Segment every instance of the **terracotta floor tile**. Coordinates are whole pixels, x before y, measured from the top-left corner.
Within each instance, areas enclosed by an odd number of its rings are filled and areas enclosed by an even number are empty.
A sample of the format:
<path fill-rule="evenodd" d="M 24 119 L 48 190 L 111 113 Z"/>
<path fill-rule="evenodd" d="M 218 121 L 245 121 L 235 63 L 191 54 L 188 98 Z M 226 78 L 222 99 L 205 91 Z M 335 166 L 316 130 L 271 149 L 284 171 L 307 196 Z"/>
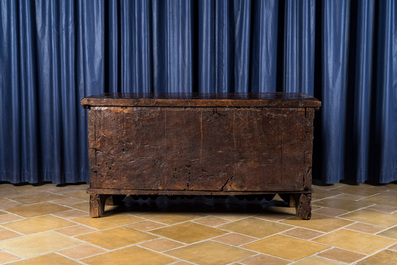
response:
<path fill-rule="evenodd" d="M 312 239 L 313 238 L 325 234 L 317 231 L 301 228 L 295 228 L 293 229 L 282 233 L 282 234 L 291 236 L 306 240 Z"/>
<path fill-rule="evenodd" d="M 363 260 L 358 262 L 357 265 L 371 265 L 390 264 L 397 264 L 397 252 L 392 251 L 388 250 L 385 250 L 378 253 Z"/>
<path fill-rule="evenodd" d="M 337 265 L 346 264 L 333 260 L 331 260 L 316 256 L 313 256 L 302 260 L 295 263 L 293 264 L 306 265 Z"/>
<path fill-rule="evenodd" d="M 252 250 L 263 253 L 289 260 L 296 261 L 324 250 L 330 247 L 320 244 L 290 237 L 282 235 L 274 235 L 255 242 L 241 246 L 247 249 Z"/>
<path fill-rule="evenodd" d="M 161 239 L 157 239 L 140 244 L 140 246 L 159 252 L 162 252 L 177 248 L 185 245 L 178 242 L 162 238 Z"/>
<path fill-rule="evenodd" d="M 172 263 L 172 265 L 192 265 L 194 264 L 189 262 L 183 261 L 178 261 L 180 262 Z"/>
<path fill-rule="evenodd" d="M 96 229 L 82 225 L 74 225 L 76 226 L 72 226 L 55 230 L 57 232 L 63 234 L 67 236 L 75 236 L 83 234 L 90 233 L 97 231 Z"/>
<path fill-rule="evenodd" d="M 100 248 L 95 247 L 90 245 L 82 245 L 78 246 L 59 251 L 57 252 L 72 259 L 80 259 L 95 255 L 106 252 L 106 251 Z"/>
<path fill-rule="evenodd" d="M 397 244 L 394 245 L 389 248 L 391 250 L 397 251 Z"/>
<path fill-rule="evenodd" d="M 376 205 L 368 207 L 367 209 L 381 212 L 388 213 L 393 213 L 397 211 L 397 207 L 395 206 L 380 204 L 376 204 Z M 397 196 L 396 197 L 397 199 Z"/>
<path fill-rule="evenodd" d="M 89 200 L 86 201 L 88 202 L 74 204 L 72 205 L 69 206 L 71 207 L 82 211 L 89 212 Z"/>
<path fill-rule="evenodd" d="M 286 220 L 282 221 L 282 223 L 288 224 L 301 227 L 312 229 L 324 232 L 329 232 L 339 228 L 343 227 L 352 223 L 352 221 L 343 220 L 343 219 L 334 218 L 322 215 L 313 214 L 311 220 L 300 220 L 302 219 L 296 217 Z"/>
<path fill-rule="evenodd" d="M 205 241 L 177 249 L 166 252 L 168 254 L 187 261 L 202 265 L 215 265 L 213 264 L 221 265 L 226 264 L 240 260 L 256 254 L 252 252 L 220 243 L 211 241 Z"/>
<path fill-rule="evenodd" d="M 2 228 L 0 228 L 0 241 L 9 239 L 17 237 L 20 237 L 21 235 L 12 231 Z"/>
<path fill-rule="evenodd" d="M 224 219 L 212 216 L 207 216 L 209 217 L 206 217 L 194 220 L 194 222 L 210 226 L 218 226 L 230 222 Z"/>
<path fill-rule="evenodd" d="M 124 247 L 141 242 L 149 240 L 156 238 L 155 236 L 129 228 L 125 227 L 118 227 L 109 229 L 82 235 L 75 238 L 86 242 L 92 244 L 108 249 L 114 249 Z"/>
<path fill-rule="evenodd" d="M 158 213 L 147 213 L 139 214 L 138 217 L 140 217 L 154 221 L 170 225 L 182 222 L 188 221 L 205 216 L 203 214 L 189 213 L 170 213 L 160 212 Z"/>
<path fill-rule="evenodd" d="M 48 215 L 49 216 L 44 216 L 36 217 L 19 221 L 17 221 L 10 223 L 4 224 L 2 226 L 13 230 L 23 234 L 31 234 L 50 230 L 57 229 L 69 226 L 75 225 L 75 223 L 70 222 L 64 219 Z"/>
<path fill-rule="evenodd" d="M 341 229 L 325 235 L 315 239 L 313 241 L 348 250 L 365 254 L 371 254 L 382 249 L 387 247 L 397 242 L 397 240 L 387 238 L 369 234 L 345 229 Z"/>
<path fill-rule="evenodd" d="M 213 216 L 230 221 L 237 221 L 245 218 L 250 217 L 253 215 L 251 214 L 246 214 L 234 213 L 231 212 L 227 213 L 220 213 L 210 214 Z"/>
<path fill-rule="evenodd" d="M 224 243 L 235 246 L 238 246 L 249 243 L 253 241 L 257 240 L 257 238 L 240 234 L 236 233 L 232 233 L 225 235 L 212 239 L 219 242 Z"/>
<path fill-rule="evenodd" d="M 79 241 L 56 233 L 51 231 L 12 239 L 0 242 L 0 247 L 12 253 L 24 258 L 29 257 L 35 256 L 43 254 L 78 245 L 82 245 Z M 44 264 L 52 264 L 50 263 L 41 263 Z"/>
<path fill-rule="evenodd" d="M 169 264 L 177 260 L 173 258 L 151 251 L 135 246 L 125 248 L 102 254 L 82 260 L 85 264 L 100 265 L 132 265 L 131 261 L 135 261 L 132 263 L 135 265 L 164 265 Z"/>
<path fill-rule="evenodd" d="M 346 227 L 346 228 L 358 231 L 363 232 L 374 234 L 385 229 L 384 227 L 378 226 L 375 225 L 358 222 L 353 224 L 352 224 Z"/>
<path fill-rule="evenodd" d="M 62 256 L 54 253 L 49 253 L 51 254 L 48 254 L 19 261 L 10 263 L 10 264 L 15 265 L 41 265 L 47 264 L 68 265 L 73 265 L 82 264 Z"/>
<path fill-rule="evenodd" d="M 362 201 L 367 203 L 378 204 L 382 204 L 397 207 L 397 200 L 391 196 L 383 195 L 384 194 L 380 194 L 378 195 L 364 199 Z"/>
<path fill-rule="evenodd" d="M 342 249 L 337 248 L 334 248 L 327 250 L 318 254 L 318 255 L 326 258 L 343 262 L 348 263 L 352 263 L 356 261 L 365 257 L 365 255 L 349 251 Z"/>
<path fill-rule="evenodd" d="M 191 243 L 218 236 L 227 233 L 226 231 L 198 224 L 190 222 L 183 223 L 154 230 L 150 231 L 152 233 L 169 238 L 175 240 L 185 243 Z"/>
<path fill-rule="evenodd" d="M 292 228 L 291 226 L 274 222 L 264 220 L 256 218 L 251 217 L 237 221 L 224 225 L 220 226 L 219 228 L 255 237 L 260 238 L 274 234 Z"/>
<path fill-rule="evenodd" d="M 340 216 L 340 217 L 356 221 L 372 224 L 380 226 L 389 227 L 393 226 L 397 224 L 397 215 L 384 213 L 379 212 L 370 210 L 361 210 L 354 212 L 350 213 Z"/>
<path fill-rule="evenodd" d="M 245 259 L 242 262 L 241 260 L 241 264 L 248 265 L 285 265 L 290 264 L 290 261 L 285 260 L 267 255 L 261 254 L 259 254 L 259 255 Z"/>
<path fill-rule="evenodd" d="M 70 209 L 72 210 L 66 210 L 61 212 L 53 213 L 53 215 L 64 218 L 69 219 L 80 217 L 84 217 L 88 216 L 88 214 L 87 212 L 75 209 Z"/>
<path fill-rule="evenodd" d="M 22 205 L 22 203 L 10 200 L 7 200 L 3 202 L 0 202 L 0 209 L 6 210 L 10 208 L 16 207 L 24 205 L 23 203 Z"/>
<path fill-rule="evenodd" d="M 90 197 L 90 195 L 86 193 L 86 190 L 82 190 L 80 191 L 76 191 L 69 193 L 67 193 L 67 194 L 68 197 L 72 197 L 80 199 L 86 201 L 87 203 L 87 205 Z"/>
<path fill-rule="evenodd" d="M 20 258 L 16 256 L 6 252 L 1 251 L 0 254 L 0 264 L 1 264 L 13 261 L 19 260 Z"/>
<path fill-rule="evenodd" d="M 367 197 L 367 196 L 360 195 L 354 194 L 347 194 L 343 193 L 341 194 L 340 194 L 334 197 L 336 199 L 344 200 L 349 201 L 356 201 L 361 200 Z"/>
<path fill-rule="evenodd" d="M 339 209 L 343 210 L 352 211 L 365 207 L 367 207 L 373 204 L 373 203 L 361 201 L 350 201 L 337 199 L 331 198 L 333 199 L 326 199 L 314 202 L 313 201 L 313 205 L 324 207 Z"/>
<path fill-rule="evenodd" d="M 371 196 L 380 193 L 385 190 L 384 189 L 384 188 L 377 186 L 370 185 L 366 184 L 361 184 L 357 185 L 341 185 L 336 189 L 335 190 L 340 192 L 347 193 L 356 194 L 354 195 Z"/>
<path fill-rule="evenodd" d="M 159 228 L 166 226 L 163 224 L 151 221 L 148 221 L 144 220 L 146 221 L 142 221 L 134 223 L 133 223 L 127 226 L 129 227 L 140 230 L 144 231 L 148 231 Z"/>
<path fill-rule="evenodd" d="M 312 213 L 333 217 L 348 213 L 350 211 L 340 209 L 325 207 L 315 210 L 313 210 Z"/>
<path fill-rule="evenodd" d="M 342 193 L 336 190 L 332 190 L 328 191 L 323 190 L 320 192 L 316 192 L 315 188 L 314 191 L 312 194 L 312 200 L 325 199 L 323 198 L 333 197 L 338 195 Z"/>
<path fill-rule="evenodd" d="M 397 226 L 394 227 L 389 229 L 382 232 L 377 235 L 379 235 L 392 238 L 395 239 L 397 239 Z"/>
<path fill-rule="evenodd" d="M 296 216 L 296 210 L 292 207 L 275 207 L 269 206 L 271 207 L 266 207 L 266 212 L 262 214 L 253 216 L 255 217 L 264 220 L 273 221 L 275 222 L 288 219 L 294 216 Z"/>
<path fill-rule="evenodd" d="M 80 203 L 86 203 L 89 201 L 73 197 L 67 197 L 65 198 L 60 199 L 56 200 L 53 200 L 52 203 L 56 203 L 56 204 L 68 206 Z"/>
<path fill-rule="evenodd" d="M 51 203 L 47 202 L 43 203 L 28 205 L 12 208 L 6 210 L 12 213 L 17 214 L 24 217 L 31 217 L 43 215 L 50 214 L 67 210 L 71 209 L 70 208 Z"/>
<path fill-rule="evenodd" d="M 65 196 L 61 195 L 59 195 L 43 191 L 45 192 L 37 192 L 22 196 L 16 197 L 11 198 L 15 201 L 26 204 L 33 204 L 42 202 L 46 202 L 59 199 L 65 198 Z"/>
<path fill-rule="evenodd" d="M 88 216 L 84 217 L 76 218 L 72 219 L 73 221 L 92 227 L 99 229 L 104 229 L 118 226 L 123 225 L 125 225 L 137 222 L 142 221 L 142 219 L 135 216 L 123 214 L 114 214 L 109 216 L 97 218 L 92 218 Z"/>
<path fill-rule="evenodd" d="M 20 220 L 24 219 L 22 217 L 12 214 L 2 214 L 4 215 L 0 215 L 0 224 L 1 224 L 14 221 Z"/>

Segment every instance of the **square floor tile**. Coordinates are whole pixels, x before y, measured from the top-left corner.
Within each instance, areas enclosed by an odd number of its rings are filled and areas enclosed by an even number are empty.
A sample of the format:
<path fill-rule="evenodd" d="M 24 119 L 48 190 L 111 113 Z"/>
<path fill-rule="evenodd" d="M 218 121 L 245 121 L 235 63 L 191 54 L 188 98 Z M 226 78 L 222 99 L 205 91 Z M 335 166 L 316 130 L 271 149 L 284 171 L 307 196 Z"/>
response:
<path fill-rule="evenodd" d="M 4 200 L 6 201 L 0 202 L 0 209 L 6 210 L 10 208 L 17 207 L 23 205 L 24 205 L 24 204 L 14 201 L 8 200 Z"/>
<path fill-rule="evenodd" d="M 1 215 L 0 216 L 0 224 L 6 223 L 19 220 L 22 220 L 23 218 L 19 216 L 12 214 L 3 214 Z"/>
<path fill-rule="evenodd" d="M 82 245 L 78 246 L 59 251 L 57 252 L 72 259 L 80 259 L 99 254 L 106 252 L 105 250 L 94 246 L 88 245 Z"/>
<path fill-rule="evenodd" d="M 36 204 L 21 206 L 8 209 L 6 210 L 12 213 L 17 214 L 24 217 L 31 217 L 49 214 L 69 210 L 70 208 L 51 203 L 48 202 Z"/>
<path fill-rule="evenodd" d="M 253 241 L 257 240 L 257 238 L 249 236 L 243 235 L 236 233 L 229 233 L 231 234 L 223 235 L 218 237 L 213 239 L 213 240 L 231 245 L 236 246 L 238 246 L 249 243 Z"/>
<path fill-rule="evenodd" d="M 338 185 L 340 186 L 334 190 L 340 192 L 353 194 L 358 195 L 367 196 L 371 196 L 382 192 L 383 190 L 384 192 L 384 188 L 366 184 L 350 185 L 342 184 L 344 185 Z"/>
<path fill-rule="evenodd" d="M 380 233 L 378 235 L 389 237 L 395 239 L 397 239 L 397 226 L 396 226 L 392 228 L 391 228 Z"/>
<path fill-rule="evenodd" d="M 352 263 L 356 261 L 365 257 L 365 255 L 354 252 L 348 251 L 343 249 L 335 248 L 331 248 L 333 249 L 326 250 L 318 254 L 318 255 L 326 258 L 343 262 L 348 263 Z"/>
<path fill-rule="evenodd" d="M 255 253 L 250 251 L 226 245 L 221 243 L 210 241 L 205 241 L 177 249 L 166 252 L 168 254 L 174 256 L 178 258 L 202 265 L 219 265 L 226 264 L 246 258 L 250 256 L 255 255 Z"/>
<path fill-rule="evenodd" d="M 213 227 L 228 223 L 231 222 L 224 219 L 212 216 L 208 216 L 206 217 L 194 220 L 194 222 L 210 226 L 214 226 Z"/>
<path fill-rule="evenodd" d="M 140 217 L 154 221 L 170 225 L 182 222 L 189 221 L 194 219 L 203 217 L 204 215 L 203 214 L 187 213 L 170 213 L 160 212 L 158 213 L 147 213 L 139 214 L 138 217 Z"/>
<path fill-rule="evenodd" d="M 336 247 L 341 248 L 352 251 L 365 254 L 371 254 L 375 252 L 385 248 L 397 242 L 397 240 L 387 238 L 374 235 L 345 229 L 341 229 L 325 235 L 319 237 L 313 240 L 314 241 Z"/>
<path fill-rule="evenodd" d="M 140 246 L 159 252 L 162 252 L 177 248 L 186 245 L 175 241 L 174 241 L 162 238 L 158 239 L 157 239 L 140 244 Z"/>
<path fill-rule="evenodd" d="M 375 205 L 367 208 L 367 209 L 381 212 L 388 213 L 393 213 L 397 211 L 397 206 L 393 206 L 381 204 L 377 204 Z M 397 196 L 396 197 L 397 199 Z"/>
<path fill-rule="evenodd" d="M 9 264 L 16 265 L 42 265 L 46 264 L 67 265 L 75 265 L 82 264 L 62 256 L 54 253 L 44 255 L 40 256 L 18 261 Z"/>
<path fill-rule="evenodd" d="M 343 210 L 349 211 L 353 211 L 361 208 L 371 206 L 373 203 L 361 201 L 353 201 L 343 200 L 332 198 L 330 199 L 326 199 L 314 202 L 313 201 L 313 205 Z"/>
<path fill-rule="evenodd" d="M 323 215 L 329 216 L 333 217 L 348 213 L 350 211 L 339 209 L 326 207 L 322 207 L 322 208 L 315 210 L 312 211 L 313 213 Z"/>
<path fill-rule="evenodd" d="M 15 232 L 2 228 L 0 228 L 0 241 L 10 239 L 12 238 L 19 237 L 22 235 Z"/>
<path fill-rule="evenodd" d="M 379 204 L 392 206 L 397 207 L 397 201 L 394 196 L 390 196 L 382 194 L 381 194 L 361 200 L 368 203 L 377 204 Z"/>
<path fill-rule="evenodd" d="M 291 236 L 306 240 L 312 239 L 313 238 L 325 234 L 320 232 L 308 229 L 300 228 L 295 228 L 293 229 L 282 233 L 282 234 Z"/>
<path fill-rule="evenodd" d="M 274 222 L 264 220 L 252 217 L 248 218 L 237 221 L 227 224 L 220 226 L 219 228 L 226 230 L 243 234 L 255 237 L 260 238 L 274 234 L 292 228 L 291 226 Z"/>
<path fill-rule="evenodd" d="M 76 218 L 72 219 L 73 221 L 95 228 L 100 229 L 104 229 L 128 224 L 137 222 L 142 221 L 142 219 L 135 216 L 123 214 L 113 214 L 113 215 L 97 218 L 92 218 L 88 216 L 84 217 Z"/>
<path fill-rule="evenodd" d="M 20 258 L 16 256 L 6 252 L 0 251 L 0 264 L 1 264 L 13 261 L 19 260 Z"/>
<path fill-rule="evenodd" d="M 73 208 L 74 208 L 78 210 L 84 211 L 88 213 L 89 211 L 89 200 L 88 198 L 87 202 L 74 204 L 69 206 Z"/>
<path fill-rule="evenodd" d="M 324 232 L 329 232 L 335 230 L 353 223 L 352 221 L 349 221 L 341 219 L 336 218 L 332 218 L 328 216 L 313 214 L 311 220 L 302 220 L 299 218 L 295 217 L 287 220 L 281 221 L 283 223 L 301 227 L 312 229 Z"/>
<path fill-rule="evenodd" d="M 16 238 L 0 242 L 0 247 L 12 253 L 25 258 L 43 254 L 78 245 L 82 245 L 80 241 L 61 235 L 51 231 L 35 234 L 23 237 Z"/>
<path fill-rule="evenodd" d="M 255 242 L 241 246 L 247 249 L 252 250 L 263 253 L 289 260 L 296 261 L 319 252 L 330 247 L 324 245 L 295 238 L 290 237 L 281 235 L 274 235 Z"/>
<path fill-rule="evenodd" d="M 80 217 L 87 217 L 88 215 L 88 213 L 80 210 L 74 209 L 70 209 L 72 210 L 66 210 L 61 212 L 53 213 L 53 215 L 64 218 L 69 219 Z"/>
<path fill-rule="evenodd" d="M 206 226 L 190 222 L 186 222 L 179 224 L 170 226 L 154 230 L 150 232 L 164 237 L 165 237 L 185 243 L 191 243 L 218 236 L 227 233 L 227 232 L 219 229 Z"/>
<path fill-rule="evenodd" d="M 35 192 L 27 195 L 15 197 L 12 197 L 13 200 L 21 203 L 28 204 L 33 204 L 42 202 L 46 202 L 59 199 L 66 198 L 65 196 L 56 194 L 49 192 L 43 191 L 45 192 Z"/>
<path fill-rule="evenodd" d="M 78 236 L 76 238 L 91 244 L 99 246 L 108 249 L 114 249 L 124 247 L 141 242 L 149 240 L 156 238 L 157 237 L 140 231 L 135 230 L 131 228 L 123 227 L 116 227 L 118 228 L 113 228 L 96 232 L 91 233 Z"/>
<path fill-rule="evenodd" d="M 139 265 L 164 265 L 169 264 L 176 261 L 176 259 L 148 250 L 135 246 L 125 248 L 102 254 L 82 260 L 85 263 L 91 265 L 132 265 L 130 264 Z"/>
<path fill-rule="evenodd" d="M 333 260 L 331 260 L 316 256 L 312 256 L 302 260 L 295 263 L 293 264 L 304 265 L 339 265 L 346 264 Z"/>
<path fill-rule="evenodd" d="M 76 225 L 74 226 L 70 226 L 68 227 L 55 230 L 57 232 L 63 234 L 67 236 L 75 236 L 90 233 L 97 231 L 97 229 L 96 229 L 82 225 Z"/>
<path fill-rule="evenodd" d="M 44 216 L 36 217 L 19 221 L 17 221 L 10 223 L 4 224 L 2 226 L 24 234 L 31 234 L 50 230 L 57 229 L 69 226 L 75 225 L 75 223 L 56 217 L 48 215 L 49 216 Z"/>
<path fill-rule="evenodd" d="M 380 226 L 387 227 L 395 226 L 397 223 L 397 215 L 393 214 L 382 213 L 380 212 L 369 210 L 360 210 L 355 212 L 349 213 L 341 216 L 339 217 L 344 218 L 352 220 L 371 224 Z"/>
<path fill-rule="evenodd" d="M 397 251 L 397 244 L 394 245 L 389 248 L 391 250 Z"/>
<path fill-rule="evenodd" d="M 133 223 L 127 226 L 129 227 L 140 230 L 144 231 L 148 231 L 159 228 L 164 227 L 165 225 L 160 223 L 151 221 L 148 221 L 144 220 L 146 221 L 142 221 L 134 223 Z"/>
<path fill-rule="evenodd" d="M 375 225 L 358 222 L 353 224 L 352 224 L 346 227 L 347 228 L 349 229 L 358 231 L 363 232 L 374 234 L 385 229 L 384 227 L 378 226 Z"/>
<path fill-rule="evenodd" d="M 239 263 L 246 265 L 285 265 L 290 264 L 290 261 L 288 261 L 278 258 L 267 255 L 261 254 L 245 259 Z"/>
<path fill-rule="evenodd" d="M 358 262 L 357 265 L 371 265 L 390 264 L 397 264 L 397 252 L 392 251 L 388 250 L 385 250 L 378 253 L 363 260 Z"/>

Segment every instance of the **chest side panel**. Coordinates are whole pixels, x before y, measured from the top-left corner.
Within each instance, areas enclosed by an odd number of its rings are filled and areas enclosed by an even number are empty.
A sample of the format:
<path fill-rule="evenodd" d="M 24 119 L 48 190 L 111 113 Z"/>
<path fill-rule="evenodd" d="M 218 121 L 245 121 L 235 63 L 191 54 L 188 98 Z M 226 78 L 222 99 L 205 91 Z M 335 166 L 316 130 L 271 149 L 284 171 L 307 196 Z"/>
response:
<path fill-rule="evenodd" d="M 312 118 L 305 109 L 273 108 L 194 108 L 99 107 L 90 109 L 89 120 L 89 131 L 91 174 L 91 188 L 174 190 L 233 191 L 243 191 L 302 190 L 311 176 Z"/>

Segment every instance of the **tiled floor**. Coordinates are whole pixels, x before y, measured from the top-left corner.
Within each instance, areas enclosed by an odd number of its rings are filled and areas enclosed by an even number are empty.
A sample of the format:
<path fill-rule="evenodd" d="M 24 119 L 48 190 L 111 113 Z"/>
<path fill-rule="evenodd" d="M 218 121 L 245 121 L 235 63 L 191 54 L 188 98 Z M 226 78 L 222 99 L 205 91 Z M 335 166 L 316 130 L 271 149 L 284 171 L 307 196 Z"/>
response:
<path fill-rule="evenodd" d="M 337 184 L 329 186 L 314 186 L 313 203 L 313 218 L 309 221 L 302 221 L 294 217 L 295 209 L 286 207 L 282 202 L 278 203 L 249 198 L 207 198 L 203 197 L 187 198 L 141 198 L 126 197 L 123 207 L 107 206 L 107 217 L 93 219 L 88 217 L 88 196 L 85 192 L 87 185 L 73 185 L 62 187 L 50 184 L 39 186 L 1 184 L 0 192 L 0 264 L 118 264 L 140 264 L 149 265 L 172 264 L 178 265 L 197 264 L 219 265 L 224 264 L 243 265 L 267 264 L 397 264 L 397 183 L 382 186 Z"/>

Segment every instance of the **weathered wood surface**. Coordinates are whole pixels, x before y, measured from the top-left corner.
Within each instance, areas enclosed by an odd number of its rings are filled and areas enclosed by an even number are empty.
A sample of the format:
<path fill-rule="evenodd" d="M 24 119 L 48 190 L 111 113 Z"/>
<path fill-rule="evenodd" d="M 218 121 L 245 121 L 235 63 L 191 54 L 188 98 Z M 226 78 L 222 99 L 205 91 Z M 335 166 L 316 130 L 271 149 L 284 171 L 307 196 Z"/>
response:
<path fill-rule="evenodd" d="M 238 93 L 210 94 L 188 93 L 157 93 L 153 94 L 139 93 L 115 93 L 95 95 L 83 99 L 81 103 L 83 107 L 88 108 L 94 106 L 117 107 L 251 107 L 249 108 L 257 107 L 296 108 L 314 108 L 318 109 L 321 105 L 321 102 L 306 94 L 302 93 L 288 93 L 277 92 L 273 93 Z"/>
<path fill-rule="evenodd" d="M 217 194 L 221 195 L 285 193 L 290 206 L 297 206 L 297 215 L 304 219 L 310 218 L 311 170 L 314 110 L 320 106 L 320 102 L 304 94 L 267 93 L 265 94 L 244 94 L 208 96 L 177 94 L 169 95 L 168 99 L 163 95 L 115 94 L 90 97 L 82 100 L 82 105 L 89 108 L 89 133 L 91 176 L 90 194 L 160 194 L 179 194 L 195 195 Z M 91 198 L 91 216 L 96 217 L 103 215 L 104 196 Z"/>

